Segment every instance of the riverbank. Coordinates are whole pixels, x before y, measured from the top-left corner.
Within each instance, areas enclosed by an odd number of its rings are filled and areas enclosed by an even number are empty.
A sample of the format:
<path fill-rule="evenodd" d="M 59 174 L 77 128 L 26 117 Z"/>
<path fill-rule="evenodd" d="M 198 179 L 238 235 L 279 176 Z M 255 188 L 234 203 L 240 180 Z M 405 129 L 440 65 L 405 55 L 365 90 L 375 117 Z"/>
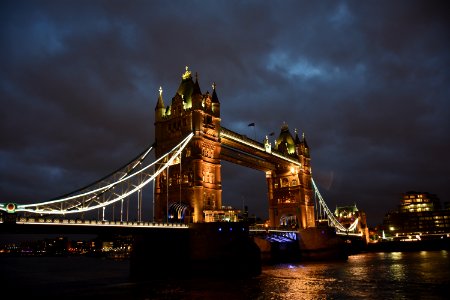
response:
<path fill-rule="evenodd" d="M 371 252 L 397 252 L 420 251 L 450 250 L 450 238 L 440 238 L 438 239 L 419 240 L 409 241 L 401 241 L 397 240 L 389 241 L 383 241 L 372 243 L 367 244 L 366 251 Z"/>

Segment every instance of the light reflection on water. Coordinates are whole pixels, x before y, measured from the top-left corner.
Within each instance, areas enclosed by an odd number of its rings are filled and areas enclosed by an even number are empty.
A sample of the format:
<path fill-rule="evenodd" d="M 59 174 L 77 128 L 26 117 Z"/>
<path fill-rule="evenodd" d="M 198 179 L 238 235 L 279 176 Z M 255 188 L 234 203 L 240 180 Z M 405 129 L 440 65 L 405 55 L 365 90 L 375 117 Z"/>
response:
<path fill-rule="evenodd" d="M 128 262 L 119 262 L 83 257 L 52 258 L 38 257 L 20 257 L 16 258 L 0 257 L 0 279 L 3 286 L 21 287 L 14 290 L 19 296 L 27 296 L 46 295 L 47 299 L 143 299 L 218 299 L 237 300 L 241 299 L 272 300 L 297 299 L 446 299 L 450 291 L 450 268 L 449 253 L 445 251 L 425 251 L 405 253 L 396 252 L 390 253 L 368 253 L 351 256 L 344 262 L 326 262 L 272 265 L 263 267 L 263 272 L 259 277 L 248 279 L 237 279 L 191 278 L 172 280 L 155 280 L 139 282 L 131 281 L 128 277 Z"/>
<path fill-rule="evenodd" d="M 368 253 L 350 256 L 347 262 L 321 263 L 308 263 L 296 265 L 278 265 L 264 268 L 264 275 L 267 282 L 261 299 L 446 299 L 450 289 L 450 264 L 447 251 L 423 252 L 405 253 L 398 252 L 388 253 Z"/>

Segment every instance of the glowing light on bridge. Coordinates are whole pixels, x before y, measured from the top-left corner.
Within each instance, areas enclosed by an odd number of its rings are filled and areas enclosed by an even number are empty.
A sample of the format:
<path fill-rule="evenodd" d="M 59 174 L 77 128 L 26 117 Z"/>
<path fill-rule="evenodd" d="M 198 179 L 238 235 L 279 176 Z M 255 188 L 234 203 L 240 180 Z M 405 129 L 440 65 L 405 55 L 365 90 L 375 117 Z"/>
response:
<path fill-rule="evenodd" d="M 144 154 L 139 157 L 136 162 L 133 162 L 128 172 L 122 175 L 115 181 L 102 187 L 86 192 L 50 201 L 31 204 L 17 205 L 15 211 L 20 212 L 27 212 L 41 214 L 56 214 L 61 215 L 85 212 L 105 207 L 111 204 L 121 200 L 139 191 L 146 185 L 153 180 L 176 160 L 189 142 L 194 134 L 190 133 L 183 141 L 157 160 L 145 167 L 130 174 L 139 165 L 152 149 L 150 148 L 144 152 Z M 159 164 L 163 165 L 151 175 L 145 174 L 148 178 L 136 184 L 132 184 L 132 188 L 120 194 L 112 192 L 117 185 L 121 183 L 129 183 L 132 178 L 136 178 L 144 172 Z M 107 191 L 111 191 L 112 198 L 101 203 L 99 195 L 107 193 Z M 0 210 L 7 211 L 5 205 L 0 205 Z M 93 203 L 98 203 L 95 205 L 90 205 Z"/>
<path fill-rule="evenodd" d="M 88 226 L 111 227 L 124 227 L 147 228 L 165 228 L 186 229 L 190 227 L 186 224 L 172 223 L 166 223 L 144 222 L 139 222 L 135 221 L 131 222 L 111 221 L 96 220 L 64 219 L 41 218 L 37 218 L 29 217 L 31 218 L 20 217 L 16 222 L 16 224 L 29 225 L 35 225 L 58 226 Z"/>

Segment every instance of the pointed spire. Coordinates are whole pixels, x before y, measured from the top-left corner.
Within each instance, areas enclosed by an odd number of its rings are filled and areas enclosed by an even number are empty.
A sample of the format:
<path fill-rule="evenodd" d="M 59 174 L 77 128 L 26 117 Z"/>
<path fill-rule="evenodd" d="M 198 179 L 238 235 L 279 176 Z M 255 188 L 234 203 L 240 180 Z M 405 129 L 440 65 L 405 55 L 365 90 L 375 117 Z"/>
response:
<path fill-rule="evenodd" d="M 296 145 L 299 145 L 301 142 L 298 135 L 298 130 L 296 129 L 294 130 L 295 134 L 295 138 L 294 141 Z"/>
<path fill-rule="evenodd" d="M 195 81 L 193 89 L 193 91 L 192 95 L 201 95 L 201 91 L 198 81 L 198 74 L 196 71 L 195 76 Z"/>
<path fill-rule="evenodd" d="M 302 147 L 304 155 L 309 158 L 310 156 L 309 152 L 309 148 L 305 137 L 305 133 L 303 133 L 302 136 Z"/>
<path fill-rule="evenodd" d="M 306 141 L 305 134 L 303 131 L 302 136 L 302 143 L 303 143 L 305 148 L 308 148 L 307 142 Z"/>
<path fill-rule="evenodd" d="M 191 78 L 191 71 L 189 71 L 189 67 L 187 65 L 185 68 L 185 73 L 182 75 L 182 79 L 186 79 Z"/>
<path fill-rule="evenodd" d="M 212 101 L 214 103 L 219 103 L 219 101 L 218 97 L 216 93 L 216 84 L 217 83 L 213 82 L 212 87 L 213 88 Z"/>
<path fill-rule="evenodd" d="M 156 104 L 155 110 L 162 108 L 166 108 L 165 107 L 162 95 L 163 91 L 162 87 L 160 85 L 159 92 L 159 96 L 157 102 L 157 106 Z"/>

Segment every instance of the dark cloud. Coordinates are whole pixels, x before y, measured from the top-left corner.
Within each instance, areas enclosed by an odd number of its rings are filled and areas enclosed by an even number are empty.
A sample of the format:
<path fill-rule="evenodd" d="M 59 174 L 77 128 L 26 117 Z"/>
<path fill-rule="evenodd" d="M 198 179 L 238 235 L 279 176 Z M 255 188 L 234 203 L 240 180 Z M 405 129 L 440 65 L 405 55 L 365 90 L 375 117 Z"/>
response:
<path fill-rule="evenodd" d="M 409 190 L 425 191 L 436 194 L 444 201 L 449 201 L 450 142 L 449 27 L 445 2 L 435 1 L 263 1 L 4 1 L 1 5 L 0 134 L 0 201 L 35 202 L 63 194 L 96 180 L 124 164 L 153 142 L 154 109 L 160 85 L 164 90 L 164 97 L 168 102 L 175 93 L 186 64 L 198 74 L 202 92 L 211 91 L 211 82 L 216 82 L 220 100 L 223 126 L 259 140 L 272 131 L 278 132 L 283 122 L 306 133 L 312 156 L 313 175 L 330 207 L 354 203 L 366 212 L 372 226 L 382 221 L 383 214 L 398 205 L 400 194 Z M 252 212 L 263 217 L 267 216 L 265 174 L 240 168 L 225 163 L 223 167 L 224 201 L 239 208 L 244 202 Z M 255 121 L 254 129 L 246 126 Z"/>

